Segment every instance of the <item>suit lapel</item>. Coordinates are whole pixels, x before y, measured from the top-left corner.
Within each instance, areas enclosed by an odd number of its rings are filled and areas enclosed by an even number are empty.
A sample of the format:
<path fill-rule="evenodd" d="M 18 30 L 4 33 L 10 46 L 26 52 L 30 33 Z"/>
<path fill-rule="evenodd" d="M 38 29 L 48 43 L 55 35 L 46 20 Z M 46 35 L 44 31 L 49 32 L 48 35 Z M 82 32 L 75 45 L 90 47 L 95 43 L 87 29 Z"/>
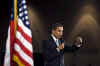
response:
<path fill-rule="evenodd" d="M 51 44 L 53 44 L 53 46 L 57 47 L 57 46 L 52 36 L 49 36 L 49 41 L 50 39 Z"/>

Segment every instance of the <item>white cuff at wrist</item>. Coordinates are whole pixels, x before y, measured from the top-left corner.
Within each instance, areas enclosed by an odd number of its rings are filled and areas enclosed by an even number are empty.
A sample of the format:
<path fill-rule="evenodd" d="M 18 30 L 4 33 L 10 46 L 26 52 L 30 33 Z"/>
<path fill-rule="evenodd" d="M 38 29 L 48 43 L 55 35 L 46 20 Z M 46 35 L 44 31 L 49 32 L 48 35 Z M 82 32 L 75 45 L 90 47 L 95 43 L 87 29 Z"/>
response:
<path fill-rule="evenodd" d="M 58 48 L 56 48 L 59 53 L 60 51 L 60 49 Z"/>

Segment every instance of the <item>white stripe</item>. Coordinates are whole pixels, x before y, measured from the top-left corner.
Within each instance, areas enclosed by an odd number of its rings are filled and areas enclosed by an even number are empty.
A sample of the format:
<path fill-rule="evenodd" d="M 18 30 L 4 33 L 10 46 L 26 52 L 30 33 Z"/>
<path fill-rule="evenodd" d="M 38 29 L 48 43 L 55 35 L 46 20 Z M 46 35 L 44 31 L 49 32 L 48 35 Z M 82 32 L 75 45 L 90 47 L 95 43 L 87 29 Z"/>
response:
<path fill-rule="evenodd" d="M 6 49 L 4 61 L 4 66 L 10 66 L 10 26 L 8 30 L 8 35 L 6 43 Z"/>
<path fill-rule="evenodd" d="M 24 52 L 16 42 L 14 47 L 15 51 L 19 52 L 18 53 L 24 60 L 30 64 L 32 65 L 30 66 L 33 66 L 33 62 L 32 58 L 31 58 L 26 54 Z"/>
<path fill-rule="evenodd" d="M 19 40 L 28 50 L 32 52 L 32 44 L 31 44 L 23 37 L 19 31 L 16 31 L 16 38 L 19 39 Z"/>
<path fill-rule="evenodd" d="M 32 37 L 31 30 L 25 26 L 20 18 L 18 18 L 18 24 L 26 34 L 30 37 Z"/>

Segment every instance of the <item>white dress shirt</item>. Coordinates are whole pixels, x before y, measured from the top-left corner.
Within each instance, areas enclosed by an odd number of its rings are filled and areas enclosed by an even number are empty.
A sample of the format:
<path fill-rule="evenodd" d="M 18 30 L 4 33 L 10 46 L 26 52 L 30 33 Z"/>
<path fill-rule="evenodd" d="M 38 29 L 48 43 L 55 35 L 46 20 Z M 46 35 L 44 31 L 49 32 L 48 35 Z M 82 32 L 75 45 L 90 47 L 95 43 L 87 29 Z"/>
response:
<path fill-rule="evenodd" d="M 56 48 L 59 53 L 60 51 L 59 47 L 58 49 L 59 44 L 59 40 L 58 42 L 59 38 L 58 40 L 53 34 L 51 35 L 57 46 L 57 48 Z"/>
<path fill-rule="evenodd" d="M 59 40 L 58 42 L 59 38 L 58 40 L 53 34 L 51 35 L 57 46 L 59 46 Z"/>

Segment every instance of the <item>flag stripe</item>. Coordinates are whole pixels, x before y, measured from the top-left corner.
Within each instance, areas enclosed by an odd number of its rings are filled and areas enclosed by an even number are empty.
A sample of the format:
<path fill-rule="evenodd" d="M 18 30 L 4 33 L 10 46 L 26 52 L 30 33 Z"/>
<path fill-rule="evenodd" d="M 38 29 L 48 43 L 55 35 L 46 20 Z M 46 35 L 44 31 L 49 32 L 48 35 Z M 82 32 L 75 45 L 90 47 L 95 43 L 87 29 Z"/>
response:
<path fill-rule="evenodd" d="M 12 66 L 12 60 L 14 48 L 13 49 L 15 38 L 14 34 L 15 35 L 14 29 L 15 25 L 14 27 L 14 23 L 13 19 L 10 23 L 10 62 L 11 66 Z"/>
<path fill-rule="evenodd" d="M 33 63 L 32 58 L 31 58 L 28 56 L 26 56 L 28 55 L 24 53 L 22 49 L 21 51 L 21 49 L 18 45 L 18 44 L 15 43 L 15 48 L 14 48 L 17 53 L 18 53 L 21 58 L 22 58 L 27 62 L 32 65 L 33 65 Z"/>
<path fill-rule="evenodd" d="M 6 45 L 6 49 L 5 53 L 6 51 L 4 61 L 4 66 L 10 66 L 10 43 L 9 39 L 10 41 L 10 36 L 7 37 Z M 10 26 L 8 30 L 8 35 L 10 35 Z"/>
<path fill-rule="evenodd" d="M 17 31 L 16 34 L 16 38 L 20 40 L 20 41 L 28 50 L 32 52 L 32 45 L 26 40 L 24 38 L 21 34 L 21 33 Z"/>
<path fill-rule="evenodd" d="M 32 43 L 32 38 L 30 37 L 26 34 L 25 33 L 19 25 L 18 28 L 17 28 L 20 33 L 21 31 L 21 33 L 26 40 L 31 43 Z"/>
<path fill-rule="evenodd" d="M 15 51 L 14 54 L 15 52 L 15 56 L 17 56 L 20 62 L 21 63 L 26 66 L 32 66 L 22 58 L 18 53 L 18 52 Z M 15 59 L 14 61 L 17 63 Z M 19 64 L 19 66 L 20 66 L 20 65 Z"/>
<path fill-rule="evenodd" d="M 20 18 L 18 18 L 18 24 L 26 34 L 30 37 L 32 37 L 31 32 L 31 30 L 25 26 Z"/>
<path fill-rule="evenodd" d="M 19 41 L 16 37 L 16 42 L 25 53 L 32 58 L 32 52 L 31 52 Z"/>

